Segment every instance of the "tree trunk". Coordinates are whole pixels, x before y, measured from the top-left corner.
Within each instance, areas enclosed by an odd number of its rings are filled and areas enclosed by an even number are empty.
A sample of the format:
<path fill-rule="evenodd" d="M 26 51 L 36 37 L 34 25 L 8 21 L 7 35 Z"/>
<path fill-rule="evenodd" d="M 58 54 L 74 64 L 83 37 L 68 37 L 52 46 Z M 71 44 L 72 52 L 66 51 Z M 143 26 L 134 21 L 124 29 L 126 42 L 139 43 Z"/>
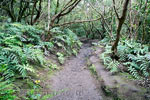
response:
<path fill-rule="evenodd" d="M 34 2 L 32 10 L 31 19 L 30 24 L 33 25 L 33 21 L 34 11 L 36 7 L 37 1 L 38 0 L 34 0 Z"/>
<path fill-rule="evenodd" d="M 115 41 L 111 49 L 112 50 L 112 54 L 115 55 L 116 55 L 117 51 L 117 47 L 119 42 L 121 29 L 122 29 L 122 26 L 126 18 L 127 11 L 128 5 L 130 0 L 126 0 L 124 4 L 122 15 L 121 17 L 117 16 L 119 15 L 116 10 L 115 8 L 115 4 L 114 7 L 114 9 L 118 19 L 119 23 L 118 22 L 117 32 L 117 36 Z M 113 1 L 114 1 L 115 0 L 113 0 Z"/>
<path fill-rule="evenodd" d="M 132 0 L 130 0 L 129 6 L 130 5 L 129 17 L 130 25 L 129 34 L 129 38 L 132 38 L 133 32 L 133 25 L 132 18 L 133 20 L 132 16 L 133 18 L 132 13 Z"/>
<path fill-rule="evenodd" d="M 146 21 L 148 13 L 149 12 L 146 12 L 148 4 L 148 0 L 146 0 L 145 4 L 144 13 L 145 17 L 144 15 L 143 28 L 142 41 L 143 44 L 145 40 L 146 30 Z"/>
<path fill-rule="evenodd" d="M 48 32 L 50 29 L 50 21 L 51 23 L 50 16 L 50 0 L 48 0 Z"/>

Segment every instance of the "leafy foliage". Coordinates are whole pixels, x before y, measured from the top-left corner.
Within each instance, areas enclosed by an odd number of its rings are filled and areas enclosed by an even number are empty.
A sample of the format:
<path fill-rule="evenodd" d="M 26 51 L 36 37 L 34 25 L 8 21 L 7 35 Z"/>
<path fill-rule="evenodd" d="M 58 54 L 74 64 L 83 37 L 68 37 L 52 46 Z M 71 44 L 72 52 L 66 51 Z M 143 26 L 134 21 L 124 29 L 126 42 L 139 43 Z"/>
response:
<path fill-rule="evenodd" d="M 51 63 L 49 67 L 50 69 L 54 70 L 58 70 L 60 68 L 56 65 L 57 64 Z"/>
<path fill-rule="evenodd" d="M 48 94 L 43 96 L 39 93 L 40 91 L 35 85 L 34 89 L 32 89 L 27 92 L 27 96 L 23 98 L 26 100 L 46 100 L 53 97 L 53 95 L 52 94 Z"/>
<path fill-rule="evenodd" d="M 64 63 L 65 58 L 63 54 L 59 52 L 57 54 L 59 62 L 62 64 Z"/>
<path fill-rule="evenodd" d="M 89 65 L 89 68 L 92 74 L 96 75 L 97 73 L 96 68 L 94 64 L 93 63 L 90 67 Z"/>
<path fill-rule="evenodd" d="M 9 82 L 11 81 L 4 81 L 4 79 L 2 78 L 0 78 L 0 100 L 15 100 L 16 96 L 14 95 L 15 91 L 13 88 L 14 88 L 13 84 L 11 83 Z"/>
<path fill-rule="evenodd" d="M 55 28 L 51 30 L 54 34 L 55 34 L 51 40 L 55 46 L 54 48 L 58 49 L 57 48 L 61 51 L 57 51 L 57 53 L 56 53 L 58 57 L 59 62 L 62 64 L 64 63 L 65 57 L 66 56 L 70 55 L 74 54 L 72 55 L 77 55 L 78 51 L 82 44 L 75 33 L 74 34 L 71 30 L 67 29 L 64 29 L 63 31 L 59 28 Z"/>
<path fill-rule="evenodd" d="M 142 44 L 136 42 L 132 40 L 128 41 L 130 40 L 124 40 L 126 41 L 122 41 L 118 47 L 118 55 L 120 55 L 120 61 L 124 61 L 124 65 L 128 66 L 128 69 L 131 74 L 136 78 L 140 78 L 140 76 L 148 77 L 149 75 L 150 60 L 149 57 L 150 55 L 148 53 L 148 46 L 144 45 L 140 45 Z"/>
<path fill-rule="evenodd" d="M 5 77 L 6 79 L 14 76 L 18 74 L 21 74 L 24 78 L 27 74 L 27 71 L 34 72 L 34 70 L 32 66 L 31 67 L 31 63 L 38 63 L 43 66 L 44 64 L 44 58 L 42 48 L 44 48 L 45 45 L 50 45 L 46 43 L 41 41 L 40 36 L 40 34 L 42 31 L 31 26 L 24 25 L 17 23 L 13 23 L 11 24 L 7 24 L 3 26 L 2 25 L 2 30 L 0 30 L 0 66 L 6 70 L 2 72 L 1 72 Z"/>
<path fill-rule="evenodd" d="M 55 36 L 53 36 L 52 40 L 54 44 L 61 48 L 68 51 L 66 52 L 70 54 L 73 50 L 75 50 L 76 47 L 78 49 L 82 44 L 79 40 L 76 34 L 74 33 L 69 29 L 65 29 L 62 31 L 58 28 L 53 28 L 55 29 L 50 30 L 55 33 Z"/>
<path fill-rule="evenodd" d="M 111 50 L 111 46 L 110 46 L 107 44 L 105 48 L 105 52 L 101 54 L 101 58 L 103 59 L 104 65 L 108 66 L 107 67 L 107 69 L 111 69 L 111 72 L 117 71 L 119 63 L 119 61 L 122 62 L 125 67 L 127 67 L 129 73 L 134 76 L 134 78 L 138 79 L 144 77 L 149 77 L 150 67 L 150 54 L 147 52 L 149 52 L 148 47 L 147 45 L 143 45 L 140 43 L 138 43 L 132 40 L 124 40 L 122 39 L 118 46 L 118 50 L 117 55 L 119 58 L 119 60 L 118 61 L 114 60 L 112 60 L 111 56 L 110 58 Z"/>
<path fill-rule="evenodd" d="M 38 64 L 39 67 L 39 65 L 43 66 L 47 65 L 44 57 L 44 53 L 46 56 L 49 52 L 54 52 L 57 56 L 60 63 L 63 64 L 65 59 L 65 56 L 72 55 L 72 54 L 77 55 L 79 49 L 81 45 L 81 43 L 75 33 L 68 29 L 62 30 L 55 28 L 57 29 L 52 30 L 53 31 L 55 30 L 56 34 L 54 35 L 52 39 L 46 42 L 42 41 L 40 37 L 43 32 L 39 29 L 29 25 L 25 25 L 18 23 L 13 23 L 9 24 L 1 25 L 0 30 L 0 77 L 4 78 L 3 82 L 0 82 L 0 87 L 4 85 L 6 85 L 6 86 L 5 90 L 8 92 L 4 92 L 0 90 L 1 95 L 5 95 L 6 96 L 2 96 L 2 100 L 6 100 L 11 98 L 11 100 L 13 100 L 13 94 L 14 92 L 12 88 L 11 88 L 7 90 L 7 87 L 11 87 L 7 81 L 5 80 L 7 80 L 18 77 L 25 77 L 29 74 L 27 73 L 30 72 L 34 73 L 35 71 L 34 66 Z M 31 90 L 26 98 L 28 100 L 32 100 L 37 99 L 42 100 L 46 100 L 47 96 L 44 96 L 44 97 L 40 95 L 35 93 L 35 90 Z M 56 69 L 60 69 L 54 64 L 50 64 L 50 68 L 55 70 Z"/>
<path fill-rule="evenodd" d="M 22 54 L 23 55 L 19 54 L 23 52 L 15 51 L 15 53 L 12 49 L 15 49 L 13 48 L 11 49 L 6 49 L 2 49 L 0 53 L 1 57 L 0 55 L 0 64 L 2 67 L 2 68 L 4 67 L 8 70 L 5 72 L 8 72 L 6 78 L 11 78 L 9 77 L 16 75 L 14 74 L 19 73 L 23 76 L 26 76 L 26 71 L 29 71 L 34 72 L 33 68 L 28 64 L 30 63 L 27 63 L 27 59 L 26 59 L 28 55 Z"/>
<path fill-rule="evenodd" d="M 103 61 L 103 62 L 106 67 L 106 68 L 110 70 L 110 72 L 114 73 L 118 72 L 118 67 L 120 63 L 118 61 L 114 60 L 110 57 L 111 51 L 111 46 L 107 45 L 106 45 L 105 49 L 105 53 L 104 51 L 100 56 L 100 57 Z"/>

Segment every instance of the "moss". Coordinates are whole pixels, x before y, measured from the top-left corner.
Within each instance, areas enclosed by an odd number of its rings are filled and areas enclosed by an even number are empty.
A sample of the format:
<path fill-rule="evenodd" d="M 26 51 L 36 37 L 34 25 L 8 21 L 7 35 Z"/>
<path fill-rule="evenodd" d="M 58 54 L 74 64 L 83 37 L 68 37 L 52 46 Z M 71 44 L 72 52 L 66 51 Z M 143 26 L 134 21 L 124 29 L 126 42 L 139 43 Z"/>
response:
<path fill-rule="evenodd" d="M 135 80 L 135 78 L 133 76 L 126 72 L 122 72 L 124 73 L 120 73 L 120 75 L 130 80 Z"/>
<path fill-rule="evenodd" d="M 118 93 L 117 89 L 118 91 L 118 88 L 116 87 L 110 88 L 109 86 L 103 85 L 102 84 L 101 88 L 105 95 L 105 96 L 113 98 L 111 99 L 114 100 L 124 100 Z"/>

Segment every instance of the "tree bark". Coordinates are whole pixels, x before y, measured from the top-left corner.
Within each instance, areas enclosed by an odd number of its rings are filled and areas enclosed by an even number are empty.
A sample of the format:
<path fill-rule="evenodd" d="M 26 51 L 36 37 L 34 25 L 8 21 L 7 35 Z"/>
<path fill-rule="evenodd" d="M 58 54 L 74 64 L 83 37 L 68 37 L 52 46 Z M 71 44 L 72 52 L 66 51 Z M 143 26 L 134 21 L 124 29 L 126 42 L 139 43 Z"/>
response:
<path fill-rule="evenodd" d="M 147 12 L 146 12 L 148 4 L 148 0 L 146 0 L 145 4 L 144 13 L 145 17 L 144 15 L 143 28 L 142 41 L 142 43 L 144 43 L 146 32 L 146 22 L 147 16 Z"/>
<path fill-rule="evenodd" d="M 33 25 L 33 19 L 35 8 L 36 8 L 37 0 L 34 0 L 34 2 L 32 10 L 31 19 L 30 24 Z"/>
<path fill-rule="evenodd" d="M 39 10 L 38 8 L 36 16 L 33 22 L 34 25 L 36 22 L 37 22 L 41 15 L 42 5 L 42 0 L 40 0 L 39 3 Z"/>
<path fill-rule="evenodd" d="M 54 27 L 56 25 L 54 25 L 57 18 L 58 20 L 63 16 L 64 16 L 68 14 L 78 5 L 81 0 L 73 0 L 75 1 L 71 0 L 63 7 L 65 8 L 62 8 L 60 12 L 56 14 L 51 18 L 50 27 Z"/>
<path fill-rule="evenodd" d="M 50 17 L 50 1 L 52 0 L 48 0 L 48 32 L 50 29 L 50 20 L 51 22 Z"/>
<path fill-rule="evenodd" d="M 122 26 L 125 21 L 127 12 L 128 5 L 130 0 L 126 0 L 124 3 L 122 15 L 120 18 L 119 15 L 116 10 L 115 5 L 114 3 L 114 9 L 119 22 L 118 24 L 117 31 L 117 36 L 115 41 L 111 49 L 112 50 L 112 54 L 115 55 L 116 55 L 117 51 L 117 47 L 119 42 L 121 29 L 122 29 Z M 114 2 L 115 0 L 112 1 Z"/>

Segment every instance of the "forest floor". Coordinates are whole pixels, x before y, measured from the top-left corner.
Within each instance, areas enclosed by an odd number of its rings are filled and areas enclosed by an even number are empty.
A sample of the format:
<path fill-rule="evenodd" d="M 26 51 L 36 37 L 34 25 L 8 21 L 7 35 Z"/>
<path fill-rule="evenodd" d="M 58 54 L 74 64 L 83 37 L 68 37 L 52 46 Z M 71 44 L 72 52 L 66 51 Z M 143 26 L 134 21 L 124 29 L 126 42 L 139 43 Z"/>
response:
<path fill-rule="evenodd" d="M 92 49 L 90 45 L 91 44 L 84 44 L 79 52 L 79 53 L 76 57 L 72 57 L 66 61 L 66 62 L 63 67 L 63 69 L 56 73 L 52 78 L 52 86 L 51 86 L 53 91 L 59 91 L 63 90 L 63 92 L 59 94 L 50 100 L 102 100 L 102 96 L 101 92 L 99 92 L 98 88 L 96 84 L 97 84 L 96 80 L 92 77 L 90 72 L 87 67 L 87 60 L 92 53 L 93 50 Z"/>
<path fill-rule="evenodd" d="M 144 97 L 145 90 L 144 89 L 137 86 L 134 82 L 135 81 L 130 81 L 121 76 L 119 75 L 121 74 L 116 75 L 112 75 L 108 70 L 106 70 L 104 66 L 98 57 L 99 54 L 102 53 L 102 48 L 97 47 L 93 49 L 93 46 L 89 43 L 85 43 L 81 48 L 77 56 L 70 57 L 65 63 L 65 64 L 61 66 L 61 70 L 57 71 L 52 75 L 47 76 L 44 72 L 40 74 L 44 74 L 41 76 L 46 76 L 46 81 L 45 79 L 43 83 L 48 86 L 49 86 L 49 90 L 47 87 L 44 91 L 49 91 L 53 92 L 55 96 L 48 100 L 146 100 Z M 91 70 L 90 71 L 90 66 L 94 65 L 93 66 L 95 67 Z M 92 72 L 95 71 L 94 73 Z M 126 99 L 121 99 L 124 98 Z"/>

